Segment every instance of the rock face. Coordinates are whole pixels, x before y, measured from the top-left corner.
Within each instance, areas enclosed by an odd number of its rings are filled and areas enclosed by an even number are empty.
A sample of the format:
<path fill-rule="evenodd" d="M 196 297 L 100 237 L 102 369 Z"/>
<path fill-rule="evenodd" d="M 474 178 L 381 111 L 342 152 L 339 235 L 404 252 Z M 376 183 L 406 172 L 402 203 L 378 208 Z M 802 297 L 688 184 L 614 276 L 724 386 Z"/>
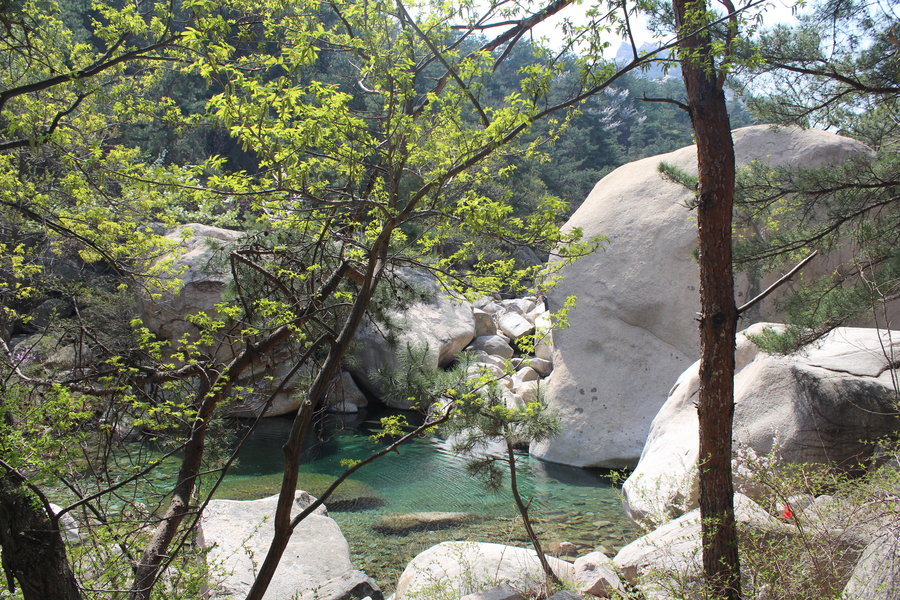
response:
<path fill-rule="evenodd" d="M 533 550 L 496 544 L 473 542 L 443 542 L 421 553 L 411 561 L 401 575 L 397 585 L 394 600 L 424 600 L 437 597 L 459 597 L 478 592 L 486 588 L 505 582 L 526 595 L 544 587 L 545 576 Z M 572 581 L 572 564 L 548 556 L 552 570 L 565 581 Z"/>
<path fill-rule="evenodd" d="M 268 548 L 273 534 L 272 516 L 277 504 L 277 496 L 252 501 L 213 500 L 209 504 L 202 519 L 201 544 L 210 551 L 207 556 L 216 585 L 212 594 L 212 598 L 244 597 L 254 579 L 254 575 Z M 349 547 L 337 524 L 320 508 L 301 522 L 296 528 L 265 596 L 266 600 L 314 599 L 318 588 L 327 585 L 331 591 L 336 584 L 333 580 L 346 577 L 348 581 L 355 581 Z M 297 491 L 295 513 L 308 505 L 312 498 L 305 492 Z"/>
<path fill-rule="evenodd" d="M 887 529 L 865 548 L 860 559 L 852 573 L 842 596 L 845 600 L 893 600 L 900 596 L 900 533 L 895 529 Z"/>
<path fill-rule="evenodd" d="M 658 579 L 665 580 L 674 575 L 680 583 L 699 578 L 702 573 L 701 540 L 701 525 L 699 509 L 695 509 L 639 538 L 622 548 L 613 560 L 625 578 L 640 587 L 647 586 L 652 590 L 652 581 Z M 790 527 L 780 522 L 743 494 L 735 494 L 734 500 L 736 521 L 740 527 L 769 532 L 789 531 Z"/>
<path fill-rule="evenodd" d="M 563 434 L 531 449 L 533 454 L 545 460 L 578 466 L 633 467 L 641 453 L 652 420 L 676 377 L 698 358 L 698 338 L 695 314 L 699 308 L 697 265 L 691 253 L 696 249 L 696 222 L 686 206 L 693 194 L 681 185 L 663 178 L 656 170 L 660 161 L 696 174 L 695 147 L 689 147 L 622 166 L 601 180 L 568 222 L 566 228 L 582 227 L 585 236 L 602 235 L 610 238 L 606 248 L 565 268 L 562 281 L 548 298 L 551 310 L 557 310 L 570 294 L 578 297 L 577 305 L 569 314 L 569 328 L 554 332 L 553 372 L 546 397 L 562 418 Z M 856 141 L 820 131 L 756 126 L 736 130 L 733 135 L 738 164 L 759 160 L 770 163 L 814 166 L 836 163 L 867 149 Z M 759 291 L 745 281 L 736 287 L 738 302 Z M 773 318 L 765 305 L 759 318 Z"/>
<path fill-rule="evenodd" d="M 215 315 L 215 305 L 222 301 L 222 295 L 231 280 L 231 274 L 227 264 L 219 254 L 222 248 L 232 245 L 241 237 L 242 232 L 194 223 L 176 227 L 165 236 L 174 242 L 179 242 L 183 253 L 177 259 L 171 268 L 180 271 L 181 288 L 177 294 L 167 294 L 160 300 L 144 300 L 143 317 L 146 326 L 163 339 L 177 340 L 184 334 L 196 334 L 196 327 L 185 320 L 186 316 L 203 311 L 210 315 Z"/>
<path fill-rule="evenodd" d="M 786 357 L 771 356 L 761 352 L 746 337 L 747 333 L 758 333 L 766 325 L 758 324 L 739 334 L 736 356 L 734 435 L 735 448 L 746 448 L 759 455 L 768 454 L 774 447 L 781 461 L 789 463 L 823 463 L 854 466 L 871 455 L 875 446 L 865 443 L 896 430 L 900 425 L 895 409 L 896 395 L 891 381 L 897 374 L 896 366 L 891 373 L 889 356 L 900 355 L 900 333 L 859 328 L 837 328 L 813 347 Z M 698 363 L 694 363 L 678 380 L 654 421 L 639 464 L 623 486 L 624 504 L 630 517 L 639 521 L 660 522 L 697 506 L 698 419 L 695 404 L 699 386 Z M 753 490 L 738 475 L 735 482 L 738 490 L 751 495 Z"/>
<path fill-rule="evenodd" d="M 386 394 L 373 372 L 398 366 L 397 351 L 409 348 L 415 352 L 425 350 L 427 364 L 432 367 L 445 367 L 475 336 L 475 321 L 470 304 L 452 298 L 441 291 L 433 276 L 427 273 L 406 270 L 403 274 L 403 279 L 423 295 L 422 300 L 414 303 L 402 312 L 394 311 L 389 318 L 399 327 L 400 331 L 394 343 L 388 340 L 387 329 L 374 323 L 364 323 L 356 335 L 356 344 L 348 361 L 347 368 L 362 387 L 394 408 L 406 409 L 410 408 L 405 399 L 392 398 Z"/>
<path fill-rule="evenodd" d="M 368 406 L 368 401 L 364 394 L 357 386 L 349 372 L 343 371 L 333 380 L 332 385 L 328 391 L 326 397 L 326 404 L 331 412 L 346 413 L 356 413 L 361 408 Z"/>

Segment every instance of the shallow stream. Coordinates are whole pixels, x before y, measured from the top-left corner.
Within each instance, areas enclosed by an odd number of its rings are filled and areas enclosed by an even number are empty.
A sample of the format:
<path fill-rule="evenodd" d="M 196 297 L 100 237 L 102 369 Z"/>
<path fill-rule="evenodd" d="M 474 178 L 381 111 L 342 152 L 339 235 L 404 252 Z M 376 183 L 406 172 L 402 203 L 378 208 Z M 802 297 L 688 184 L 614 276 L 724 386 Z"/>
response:
<path fill-rule="evenodd" d="M 377 580 L 387 591 L 392 588 L 406 563 L 416 554 L 440 541 L 465 539 L 528 546 L 527 540 L 511 495 L 508 475 L 501 490 L 493 494 L 466 472 L 466 460 L 451 451 L 441 439 L 418 439 L 358 471 L 329 508 L 330 515 L 337 521 L 350 544 L 355 565 Z M 622 512 L 620 499 L 606 472 L 555 465 L 536 460 L 523 453 L 517 457 L 520 490 L 527 503 L 541 539 L 551 553 L 559 553 L 559 542 L 566 541 L 576 545 L 579 554 L 598 548 L 613 553 L 640 534 Z M 301 468 L 301 488 L 306 478 L 312 488 L 343 473 L 342 459 L 363 459 L 383 447 L 368 438 L 379 426 L 379 418 L 387 413 L 362 412 L 356 415 L 330 415 L 318 429 Z M 277 493 L 282 463 L 281 445 L 290 427 L 291 419 L 274 418 L 262 420 L 218 496 L 239 498 L 260 497 Z M 422 529 L 391 534 L 376 531 L 379 522 L 398 514 L 428 511 L 468 513 L 467 518 L 438 530 Z"/>

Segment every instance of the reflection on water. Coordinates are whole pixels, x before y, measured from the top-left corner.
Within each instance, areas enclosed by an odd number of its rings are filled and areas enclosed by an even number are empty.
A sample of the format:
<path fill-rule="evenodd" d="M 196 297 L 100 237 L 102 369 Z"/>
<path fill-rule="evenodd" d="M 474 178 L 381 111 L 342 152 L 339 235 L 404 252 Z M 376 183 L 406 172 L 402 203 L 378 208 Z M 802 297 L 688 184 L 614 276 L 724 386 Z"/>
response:
<path fill-rule="evenodd" d="M 435 543 L 450 539 L 467 539 L 527 545 L 508 486 L 495 493 L 488 492 L 479 481 L 465 473 L 466 460 L 453 452 L 439 439 L 417 439 L 355 473 L 353 479 L 375 490 L 384 503 L 366 504 L 377 508 L 352 512 L 331 510 L 331 516 L 337 520 L 351 545 L 356 566 L 366 571 L 387 589 L 391 589 L 404 565 L 417 553 Z M 565 540 L 573 543 L 584 553 L 600 547 L 612 553 L 639 534 L 624 515 L 619 499 L 605 472 L 544 463 L 521 454 L 517 461 L 521 493 L 528 499 L 541 536 L 550 544 Z M 306 448 L 301 472 L 337 476 L 345 470 L 340 464 L 343 459 L 364 459 L 383 447 L 368 438 L 379 426 L 379 418 L 389 413 L 370 412 L 351 415 L 331 415 L 318 425 Z M 239 462 L 228 478 L 233 480 L 251 480 L 280 473 L 282 465 L 281 446 L 291 426 L 290 418 L 263 419 L 241 453 Z M 393 514 L 422 511 L 467 512 L 477 517 L 457 528 L 438 531 L 419 531 L 403 536 L 383 535 L 374 531 L 371 525 L 378 519 Z"/>

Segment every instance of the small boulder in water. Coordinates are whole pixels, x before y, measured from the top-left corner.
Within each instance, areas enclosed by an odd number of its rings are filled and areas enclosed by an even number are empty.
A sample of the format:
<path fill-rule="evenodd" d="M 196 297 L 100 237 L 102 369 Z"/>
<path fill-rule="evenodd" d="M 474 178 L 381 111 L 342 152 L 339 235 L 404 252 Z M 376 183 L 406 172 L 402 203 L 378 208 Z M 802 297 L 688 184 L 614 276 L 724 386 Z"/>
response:
<path fill-rule="evenodd" d="M 402 536 L 417 531 L 432 531 L 453 528 L 474 520 L 475 514 L 461 512 L 417 512 L 386 515 L 377 520 L 371 527 L 381 534 Z"/>

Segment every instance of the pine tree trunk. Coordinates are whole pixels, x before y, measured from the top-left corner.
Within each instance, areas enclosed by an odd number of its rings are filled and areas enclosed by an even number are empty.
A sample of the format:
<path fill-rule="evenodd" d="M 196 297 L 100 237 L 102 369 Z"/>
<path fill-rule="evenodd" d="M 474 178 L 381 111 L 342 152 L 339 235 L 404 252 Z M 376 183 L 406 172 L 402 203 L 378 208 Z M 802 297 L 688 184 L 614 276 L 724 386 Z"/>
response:
<path fill-rule="evenodd" d="M 28 493 L 23 486 L 24 480 L 14 472 L 7 471 L 0 479 L 0 548 L 2 552 L 2 564 L 10 589 L 17 583 L 25 600 L 81 600 L 81 593 L 67 559 L 65 547 L 57 524 L 52 521 L 45 509 L 32 494 Z"/>
<path fill-rule="evenodd" d="M 698 186 L 697 207 L 701 307 L 700 326 L 701 361 L 698 411 L 700 434 L 699 461 L 700 506 L 703 536 L 703 566 L 708 585 L 716 598 L 738 600 L 741 596 L 737 533 L 734 516 L 731 462 L 734 361 L 737 310 L 734 302 L 731 240 L 735 171 L 734 150 L 725 100 L 708 34 L 698 33 L 684 38 L 680 43 L 683 54 L 682 70 L 698 154 Z M 676 20 L 683 33 L 695 31 L 699 25 L 696 13 L 707 10 L 704 0 L 673 0 Z"/>

